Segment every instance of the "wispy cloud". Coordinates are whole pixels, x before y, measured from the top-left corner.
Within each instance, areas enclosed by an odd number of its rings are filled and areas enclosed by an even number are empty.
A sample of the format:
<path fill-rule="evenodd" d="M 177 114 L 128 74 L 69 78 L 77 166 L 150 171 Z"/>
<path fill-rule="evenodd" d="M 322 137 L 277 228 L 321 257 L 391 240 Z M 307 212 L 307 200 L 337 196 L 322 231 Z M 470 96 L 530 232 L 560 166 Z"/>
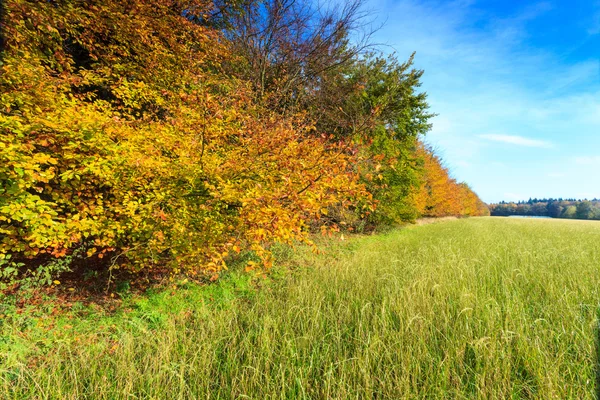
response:
<path fill-rule="evenodd" d="M 600 20 L 593 16 L 600 8 L 600 0 L 584 1 L 585 17 L 581 20 L 565 20 L 565 41 L 553 41 L 554 22 L 565 11 L 574 10 L 569 0 L 521 2 L 507 2 L 504 9 L 487 8 L 485 2 L 470 0 L 368 0 L 372 7 L 387 16 L 387 24 L 377 35 L 379 41 L 388 45 L 403 59 L 416 50 L 416 67 L 424 69 L 423 90 L 427 92 L 432 111 L 439 115 L 432 120 L 433 127 L 426 140 L 444 150 L 444 158 L 449 165 L 456 167 L 457 179 L 467 181 L 487 201 L 500 200 L 505 192 L 521 194 L 527 197 L 570 196 L 589 186 L 600 187 L 600 175 L 587 166 L 591 160 L 575 162 L 582 148 L 600 148 L 600 71 L 595 43 L 600 37 L 590 34 L 600 32 Z M 504 143 L 518 149 L 552 149 L 552 151 L 506 151 L 490 143 Z M 547 176 L 548 171 L 554 171 L 559 162 L 569 180 Z M 573 18 L 578 13 L 574 12 L 567 16 Z"/>
<path fill-rule="evenodd" d="M 483 135 L 479 135 L 479 137 L 487 140 L 528 147 L 549 148 L 553 147 L 552 143 L 540 140 L 531 139 L 524 137 L 516 135 L 490 134 L 485 134 Z"/>

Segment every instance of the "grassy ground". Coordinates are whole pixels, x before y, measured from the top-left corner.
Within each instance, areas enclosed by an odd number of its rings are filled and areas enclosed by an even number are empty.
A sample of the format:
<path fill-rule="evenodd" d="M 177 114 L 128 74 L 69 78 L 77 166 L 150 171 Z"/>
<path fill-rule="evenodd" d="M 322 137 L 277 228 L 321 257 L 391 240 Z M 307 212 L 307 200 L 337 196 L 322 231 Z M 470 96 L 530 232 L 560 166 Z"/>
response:
<path fill-rule="evenodd" d="M 332 242 L 326 255 L 314 255 L 304 249 L 290 261 L 301 266 L 289 274 L 276 269 L 274 277 L 261 283 L 261 290 L 254 290 L 247 275 L 233 272 L 211 287 L 186 285 L 140 298 L 127 299 L 121 310 L 109 315 L 101 310 L 74 304 L 70 312 L 53 315 L 51 306 L 4 318 L 0 330 L 0 398 L 107 399 L 163 399 L 230 398 L 251 399 L 354 398 L 368 399 L 433 398 L 499 398 L 579 399 L 594 398 L 597 361 L 596 346 L 600 289 L 600 222 L 479 218 L 412 227 L 377 236 Z"/>

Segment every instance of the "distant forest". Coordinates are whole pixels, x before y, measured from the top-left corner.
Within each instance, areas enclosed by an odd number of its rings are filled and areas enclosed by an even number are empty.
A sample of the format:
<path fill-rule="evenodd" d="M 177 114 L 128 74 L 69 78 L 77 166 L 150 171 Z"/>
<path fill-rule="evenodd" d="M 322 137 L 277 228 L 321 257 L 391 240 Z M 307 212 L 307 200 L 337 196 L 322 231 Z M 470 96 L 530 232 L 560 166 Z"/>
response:
<path fill-rule="evenodd" d="M 530 216 L 548 216 L 554 218 L 579 219 L 592 220 L 600 220 L 600 199 L 585 200 L 565 199 L 529 199 L 528 201 L 512 202 L 501 202 L 497 204 L 490 204 L 489 208 L 492 216 L 507 216 L 511 215 Z"/>

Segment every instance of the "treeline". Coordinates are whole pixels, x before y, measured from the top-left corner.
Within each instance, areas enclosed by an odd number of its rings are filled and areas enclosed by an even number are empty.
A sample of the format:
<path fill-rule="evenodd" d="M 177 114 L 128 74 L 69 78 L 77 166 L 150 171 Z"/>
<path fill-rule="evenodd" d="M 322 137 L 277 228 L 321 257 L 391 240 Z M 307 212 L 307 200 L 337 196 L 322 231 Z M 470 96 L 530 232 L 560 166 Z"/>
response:
<path fill-rule="evenodd" d="M 492 216 L 507 216 L 511 215 L 530 216 L 546 216 L 554 218 L 580 219 L 589 220 L 600 220 L 600 200 L 596 199 L 589 200 L 561 199 L 530 199 L 527 201 L 515 202 L 503 202 L 496 204 L 490 204 L 489 209 Z"/>
<path fill-rule="evenodd" d="M 241 2 L 158 0 L 72 0 L 40 1 L 9 0 L 4 2 L 2 59 L 0 69 L 0 275 L 4 282 L 50 281 L 78 260 L 108 269 L 123 268 L 136 272 L 160 268 L 206 274 L 218 272 L 242 250 L 254 254 L 247 268 L 271 265 L 270 243 L 308 241 L 310 231 L 364 230 L 426 216 L 487 214 L 487 208 L 467 185 L 453 181 L 437 156 L 420 140 L 430 128 L 430 113 L 425 94 L 419 89 L 422 71 L 413 68 L 413 58 L 403 61 L 377 53 L 369 42 L 359 1 L 329 6 L 294 0 L 253 0 Z"/>

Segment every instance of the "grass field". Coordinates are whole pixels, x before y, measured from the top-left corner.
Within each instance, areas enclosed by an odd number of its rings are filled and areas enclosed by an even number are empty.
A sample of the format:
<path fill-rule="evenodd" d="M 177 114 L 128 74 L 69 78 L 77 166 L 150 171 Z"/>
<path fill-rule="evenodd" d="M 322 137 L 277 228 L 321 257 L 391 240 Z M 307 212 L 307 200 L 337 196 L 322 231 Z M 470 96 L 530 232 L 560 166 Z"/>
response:
<path fill-rule="evenodd" d="M 330 242 L 326 254 L 314 255 L 303 248 L 297 255 L 281 254 L 293 268 L 279 268 L 255 290 L 248 276 L 233 271 L 214 286 L 202 287 L 186 284 L 174 290 L 126 300 L 121 311 L 109 314 L 101 310 L 75 304 L 69 313 L 53 315 L 50 308 L 4 318 L 0 332 L 0 398 L 105 399 L 300 399 L 307 398 L 366 399 L 438 398 L 527 399 L 583 399 L 596 397 L 598 310 L 600 295 L 600 222 L 474 218 L 406 228 L 382 235 Z"/>

